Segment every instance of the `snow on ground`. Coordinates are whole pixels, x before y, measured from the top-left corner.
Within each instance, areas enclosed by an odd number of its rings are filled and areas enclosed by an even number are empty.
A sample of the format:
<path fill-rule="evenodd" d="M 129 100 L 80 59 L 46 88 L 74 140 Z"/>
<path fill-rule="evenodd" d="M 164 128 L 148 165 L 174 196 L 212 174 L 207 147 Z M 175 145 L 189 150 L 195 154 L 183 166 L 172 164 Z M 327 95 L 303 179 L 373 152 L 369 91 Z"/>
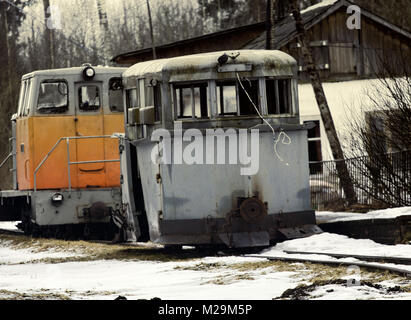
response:
<path fill-rule="evenodd" d="M 339 212 L 317 211 L 316 216 L 317 223 L 330 223 L 340 221 L 362 220 L 377 219 L 391 219 L 396 218 L 400 216 L 404 216 L 411 215 L 411 207 L 402 207 L 400 208 L 395 208 L 372 211 L 365 214 L 363 213 Z"/>
<path fill-rule="evenodd" d="M 301 251 L 325 253 L 334 253 L 358 255 L 380 256 L 403 257 L 411 258 L 411 245 L 388 245 L 380 244 L 368 239 L 353 239 L 343 235 L 325 233 L 311 236 L 311 237 L 286 241 L 262 252 L 261 255 L 272 255 L 281 254 L 285 251 Z"/>
<path fill-rule="evenodd" d="M 17 224 L 21 222 L 19 221 L 14 221 L 12 222 L 0 222 L 0 229 L 8 230 L 12 231 L 16 231 L 20 229 L 17 228 Z"/>
<path fill-rule="evenodd" d="M 258 274 L 258 279 L 252 281 L 248 280 L 238 281 L 224 285 L 219 285 L 211 282 L 217 277 L 224 277 L 233 275 L 231 271 L 217 271 L 175 270 L 182 263 L 170 262 L 146 262 L 142 261 L 136 262 L 114 261 L 95 261 L 91 262 L 74 262 L 48 266 L 42 264 L 30 265 L 18 265 L 11 269 L 5 266 L 0 266 L 0 287 L 6 290 L 24 292 L 32 290 L 37 292 L 44 289 L 64 294 L 67 290 L 77 292 L 71 298 L 84 298 L 84 293 L 90 291 L 95 293 L 87 298 L 98 299 L 113 299 L 120 294 L 130 299 L 150 299 L 156 297 L 163 299 L 189 300 L 208 299 L 271 299 L 282 294 L 287 289 L 296 286 L 298 280 L 291 278 L 292 272 L 271 273 L 264 275 Z"/>
<path fill-rule="evenodd" d="M 10 242 L 5 240 L 0 240 L 0 265 L 5 264 L 14 264 L 25 263 L 34 260 L 60 258 L 77 257 L 82 255 L 77 253 L 71 252 L 65 252 L 53 250 L 43 251 L 39 251 L 29 248 L 24 248 L 16 249 L 12 247 Z"/>
<path fill-rule="evenodd" d="M 345 285 L 344 276 L 349 275 L 345 268 L 339 270 L 336 283 L 328 282 L 329 276 L 321 274 L 325 267 L 334 278 L 338 268 L 313 265 L 298 263 L 272 263 L 267 260 L 250 257 L 218 256 L 180 260 L 173 260 L 166 262 L 143 260 L 141 250 L 160 250 L 154 245 L 120 247 L 121 250 L 140 250 L 140 254 L 108 260 L 91 255 L 90 251 L 82 251 L 78 248 L 88 243 L 83 243 L 78 247 L 75 242 L 66 246 L 56 247 L 51 240 L 43 239 L 45 243 L 35 246 L 36 240 L 21 240 L 23 244 L 4 239 L 0 236 L 0 299 L 9 297 L 20 298 L 24 295 L 35 298 L 43 295 L 47 298 L 92 299 L 113 299 L 120 295 L 125 296 L 129 299 L 150 299 L 156 297 L 163 299 L 192 300 L 231 300 L 254 299 L 269 300 L 280 297 L 287 289 L 299 291 L 299 285 L 310 286 L 314 281 L 314 276 L 327 281 L 309 289 L 303 297 L 310 299 L 411 299 L 411 292 L 391 292 L 387 289 L 397 286 L 406 287 L 411 285 L 409 278 L 393 276 L 386 278 L 384 274 L 377 276 L 382 288 L 366 285 L 352 287 Z M 346 236 L 327 233 L 323 233 L 306 238 L 286 241 L 263 251 L 258 255 L 271 256 L 303 257 L 313 260 L 338 260 L 324 255 L 297 255 L 284 253 L 286 251 L 306 251 L 324 253 L 330 252 L 335 253 L 363 255 L 379 255 L 411 258 L 411 245 L 382 245 L 366 239 L 352 239 Z M 392 217 L 410 213 L 410 208 L 399 208 L 368 213 L 368 217 Z M 344 214 L 318 213 L 322 217 L 336 218 Z M 395 267 L 411 271 L 411 266 L 389 264 Z M 49 258 L 69 258 L 69 260 L 50 260 Z M 104 248 L 113 250 L 112 246 L 101 244 Z M 357 261 L 351 257 L 340 261 Z M 361 275 L 370 273 L 361 269 Z M 2 223 L 0 228 L 8 227 Z M 186 248 L 185 252 L 194 249 Z"/>
<path fill-rule="evenodd" d="M 295 288 L 301 284 L 307 284 L 309 271 L 304 264 L 290 264 L 290 269 L 277 271 L 274 267 L 252 268 L 244 270 L 229 267 L 248 262 L 256 262 L 267 261 L 255 258 L 227 256 L 201 258 L 184 261 L 159 262 L 153 261 L 102 260 L 55 263 L 37 262 L 27 262 L 44 257 L 66 256 L 65 252 L 37 252 L 27 249 L 19 249 L 9 246 L 8 241 L 0 241 L 0 298 L 7 296 L 8 292 L 30 295 L 42 294 L 68 297 L 72 299 L 115 299 L 119 294 L 131 299 L 150 299 L 156 297 L 163 299 L 190 300 L 219 300 L 226 299 L 231 300 L 252 299 L 270 300 L 282 295 L 286 290 Z M 352 252 L 353 248 L 363 247 L 361 253 L 386 253 L 392 255 L 411 256 L 410 246 L 390 246 L 380 245 L 368 240 L 356 240 L 333 234 L 321 234 L 309 238 L 287 241 L 264 251 L 262 255 L 286 255 L 282 250 L 299 250 Z M 331 284 L 322 286 L 309 293 L 309 298 L 317 299 L 388 299 L 392 298 L 411 299 L 411 293 L 389 294 L 371 287 L 363 286 L 354 288 Z M 324 259 L 324 256 L 309 256 L 313 259 Z M 397 285 L 393 283 L 389 287 Z"/>

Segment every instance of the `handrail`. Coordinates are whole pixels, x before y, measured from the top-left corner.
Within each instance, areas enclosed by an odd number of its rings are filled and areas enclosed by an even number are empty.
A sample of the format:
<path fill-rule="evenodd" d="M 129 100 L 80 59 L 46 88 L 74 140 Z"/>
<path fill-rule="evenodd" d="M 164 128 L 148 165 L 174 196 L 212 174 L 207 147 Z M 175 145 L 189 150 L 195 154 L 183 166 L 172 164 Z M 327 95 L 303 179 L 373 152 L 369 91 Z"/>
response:
<path fill-rule="evenodd" d="M 111 135 L 102 135 L 100 136 L 87 136 L 65 137 L 59 138 L 59 139 L 47 154 L 36 168 L 34 172 L 34 192 L 38 191 L 37 190 L 37 174 L 40 169 L 52 153 L 63 140 L 66 140 L 67 146 L 67 166 L 68 170 L 69 188 L 70 193 L 71 191 L 71 179 L 70 166 L 74 164 L 98 163 L 113 162 L 120 162 L 120 159 L 104 160 L 81 161 L 71 162 L 70 159 L 70 140 L 90 139 L 99 138 L 119 138 Z"/>
<path fill-rule="evenodd" d="M 9 155 L 4 159 L 0 165 L 0 169 L 7 161 L 8 160 L 13 156 L 13 152 L 9 153 L 11 154 L 7 154 Z"/>

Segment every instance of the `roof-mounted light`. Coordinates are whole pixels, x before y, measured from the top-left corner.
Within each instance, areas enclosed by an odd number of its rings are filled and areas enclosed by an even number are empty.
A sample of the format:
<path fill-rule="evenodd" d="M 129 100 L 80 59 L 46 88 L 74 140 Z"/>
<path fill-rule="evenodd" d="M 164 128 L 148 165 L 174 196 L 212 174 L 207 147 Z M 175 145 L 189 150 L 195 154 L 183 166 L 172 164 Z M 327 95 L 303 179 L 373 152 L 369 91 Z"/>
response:
<path fill-rule="evenodd" d="M 86 80 L 91 80 L 93 79 L 95 75 L 95 70 L 90 66 L 88 66 L 83 69 L 83 78 Z"/>

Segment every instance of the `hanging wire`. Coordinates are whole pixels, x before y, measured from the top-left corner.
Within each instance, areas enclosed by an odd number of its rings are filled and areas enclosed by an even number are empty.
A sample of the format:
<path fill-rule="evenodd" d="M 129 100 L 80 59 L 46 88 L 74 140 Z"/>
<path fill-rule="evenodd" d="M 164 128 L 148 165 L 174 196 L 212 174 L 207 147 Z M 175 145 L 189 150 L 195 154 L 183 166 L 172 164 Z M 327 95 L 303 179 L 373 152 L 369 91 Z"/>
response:
<path fill-rule="evenodd" d="M 282 162 L 284 162 L 284 160 L 280 155 L 278 152 L 277 147 L 281 139 L 281 143 L 285 145 L 290 145 L 291 143 L 291 139 L 288 134 L 286 134 L 281 128 L 277 138 L 276 140 L 276 133 L 274 129 L 270 123 L 262 116 L 257 107 L 251 98 L 249 94 L 245 88 L 238 73 L 236 73 L 237 78 L 241 87 L 247 96 L 259 116 L 271 129 L 273 133 L 274 145 L 274 152 L 278 159 Z M 285 162 L 286 165 L 289 166 L 289 162 Z"/>

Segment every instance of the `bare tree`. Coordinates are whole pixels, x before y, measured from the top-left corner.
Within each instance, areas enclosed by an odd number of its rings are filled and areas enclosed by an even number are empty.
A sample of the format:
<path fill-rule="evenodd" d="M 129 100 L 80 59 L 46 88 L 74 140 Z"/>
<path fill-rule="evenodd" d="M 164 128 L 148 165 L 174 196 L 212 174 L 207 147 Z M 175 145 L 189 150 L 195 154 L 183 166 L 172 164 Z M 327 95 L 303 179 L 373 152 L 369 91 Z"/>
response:
<path fill-rule="evenodd" d="M 357 172 L 353 181 L 354 185 L 368 202 L 388 207 L 405 206 L 411 205 L 411 68 L 408 63 L 409 55 L 403 55 L 398 62 L 388 53 L 378 55 L 379 72 L 377 80 L 373 80 L 372 88 L 367 91 L 366 96 L 370 104 L 366 108 L 352 108 L 350 116 L 350 122 L 347 129 L 349 133 L 349 156 L 355 158 L 350 163 L 351 168 Z"/>

